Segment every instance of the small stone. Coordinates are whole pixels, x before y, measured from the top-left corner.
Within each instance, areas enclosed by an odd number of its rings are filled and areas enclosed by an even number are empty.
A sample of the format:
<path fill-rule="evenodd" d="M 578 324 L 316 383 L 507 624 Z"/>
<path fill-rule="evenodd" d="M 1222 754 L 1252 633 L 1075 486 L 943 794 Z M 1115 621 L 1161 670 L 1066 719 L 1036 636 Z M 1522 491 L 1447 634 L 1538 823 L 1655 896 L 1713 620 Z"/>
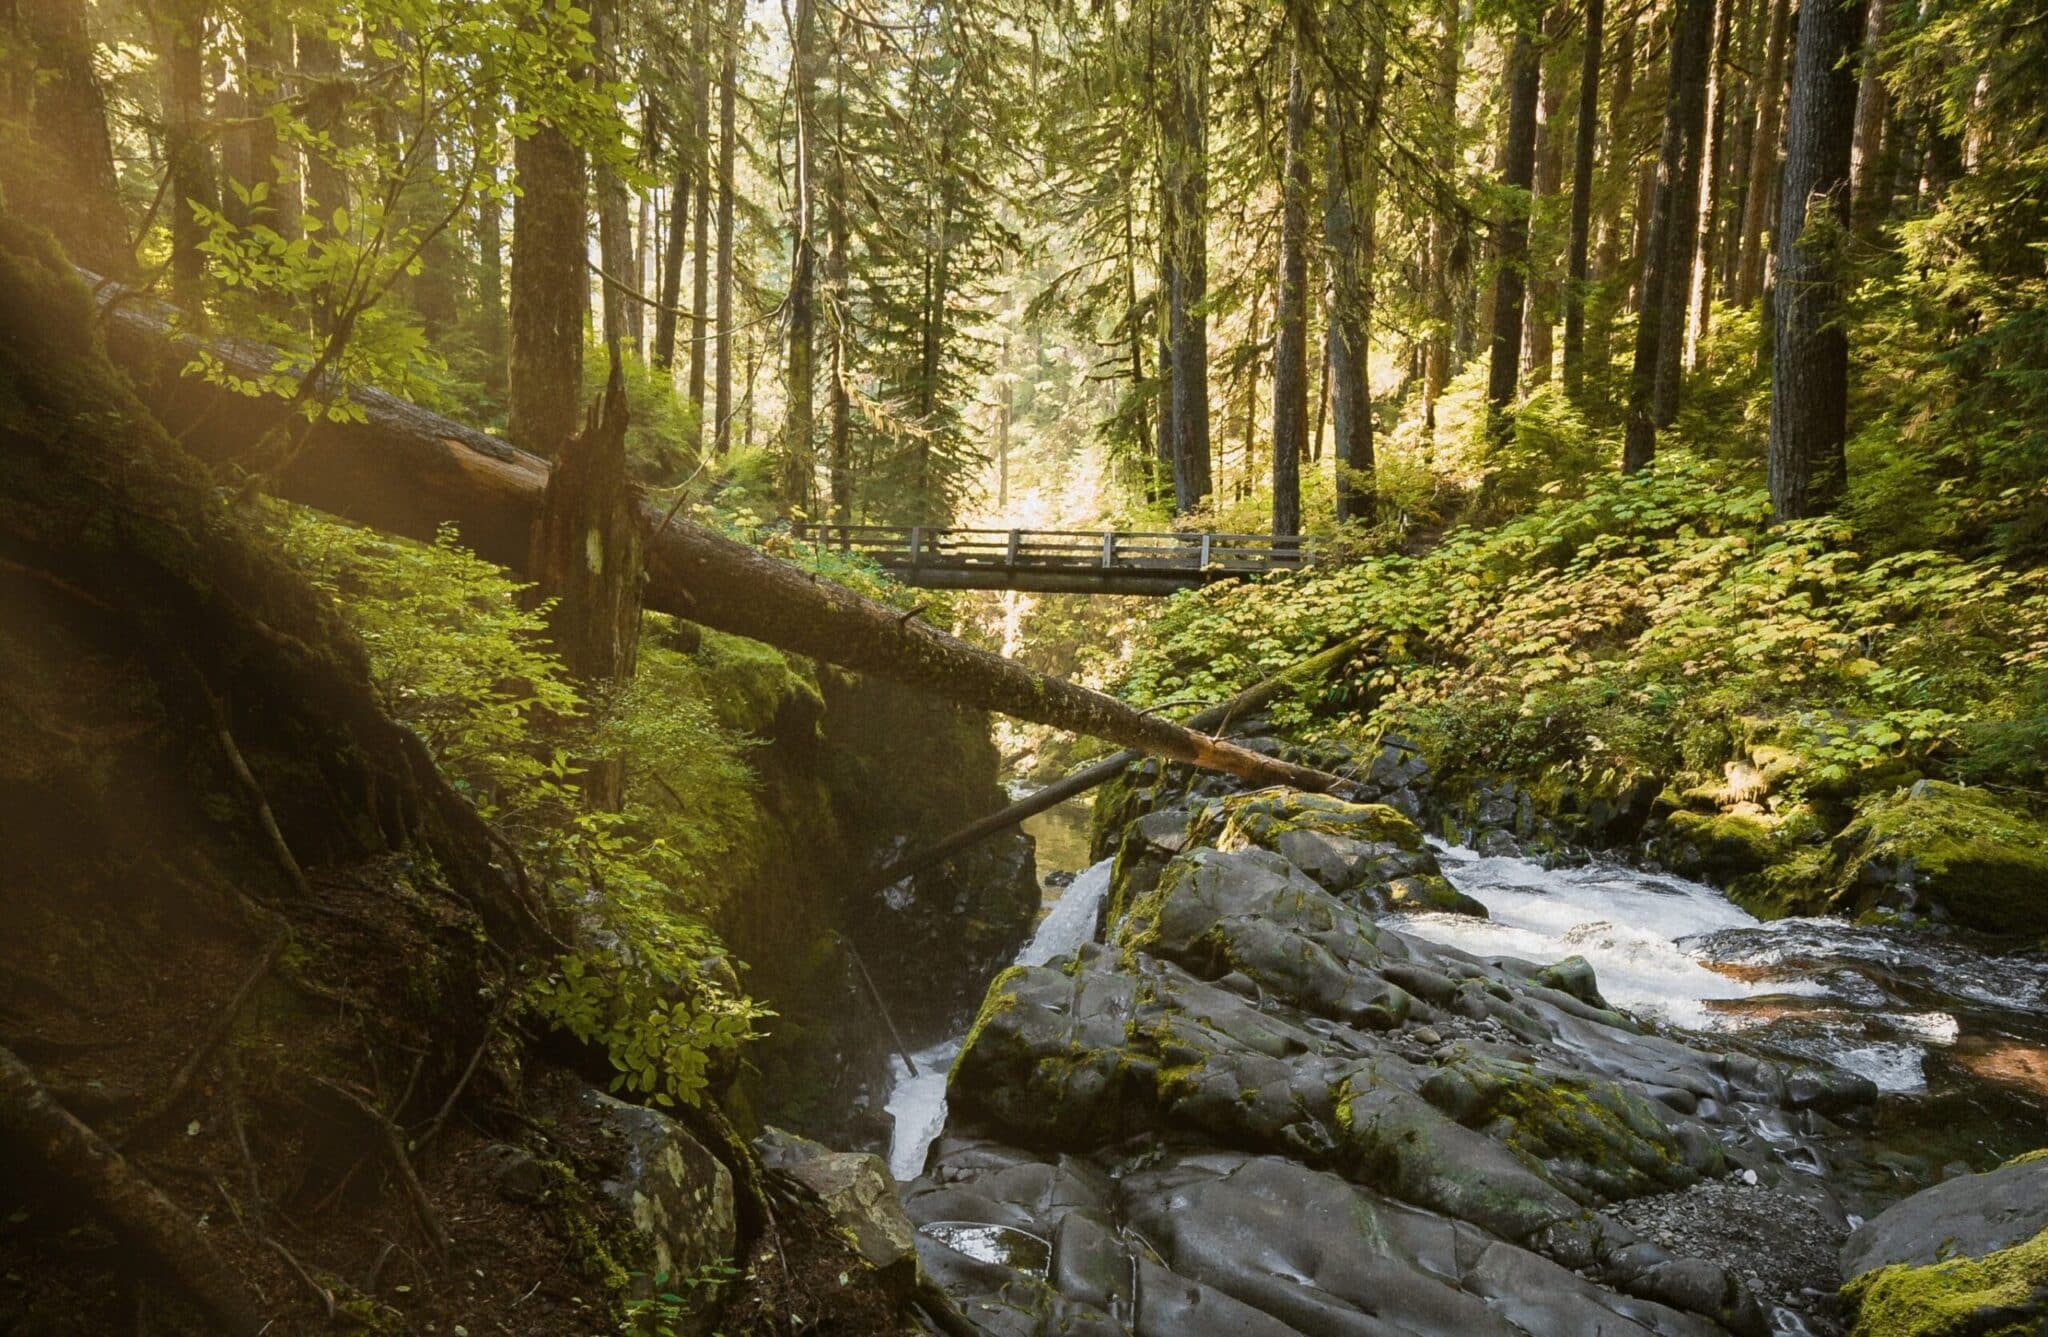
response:
<path fill-rule="evenodd" d="M 539 1202 L 545 1195 L 545 1175 L 536 1157 L 522 1147 L 501 1142 L 487 1145 L 479 1153 L 479 1158 L 495 1192 L 508 1201 L 527 1203 Z"/>
<path fill-rule="evenodd" d="M 1439 1031 L 1430 1026 L 1423 1026 L 1414 1032 L 1412 1038 L 1416 1043 L 1426 1046 L 1436 1046 L 1443 1043 L 1443 1037 Z"/>

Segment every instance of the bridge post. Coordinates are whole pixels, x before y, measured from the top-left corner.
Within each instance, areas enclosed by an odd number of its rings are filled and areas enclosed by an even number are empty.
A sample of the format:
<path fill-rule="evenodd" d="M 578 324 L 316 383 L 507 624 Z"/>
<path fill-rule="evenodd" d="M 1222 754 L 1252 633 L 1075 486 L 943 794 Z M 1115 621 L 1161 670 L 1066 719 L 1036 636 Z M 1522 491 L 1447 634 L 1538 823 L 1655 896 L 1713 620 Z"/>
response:
<path fill-rule="evenodd" d="M 914 573 L 919 568 L 921 560 L 922 532 L 922 526 L 912 526 L 910 532 L 910 568 Z"/>
<path fill-rule="evenodd" d="M 1018 565 L 1021 545 L 1021 530 L 1013 528 L 1008 531 L 1007 544 L 1006 565 L 1008 569 L 1014 571 Z"/>
<path fill-rule="evenodd" d="M 1102 546 L 1101 565 L 1105 568 L 1114 567 L 1116 538 L 1114 531 L 1105 531 L 1102 536 Z"/>
<path fill-rule="evenodd" d="M 1212 534 L 1204 531 L 1201 536 L 1198 569 L 1206 571 L 1211 564 Z"/>

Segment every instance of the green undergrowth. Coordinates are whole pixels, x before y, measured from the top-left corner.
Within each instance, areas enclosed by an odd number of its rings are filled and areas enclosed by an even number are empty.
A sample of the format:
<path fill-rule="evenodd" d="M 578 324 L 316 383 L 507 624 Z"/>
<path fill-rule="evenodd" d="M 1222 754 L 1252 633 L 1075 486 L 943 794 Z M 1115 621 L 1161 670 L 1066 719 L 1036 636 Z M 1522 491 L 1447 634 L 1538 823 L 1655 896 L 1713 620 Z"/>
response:
<path fill-rule="evenodd" d="M 661 1104 L 696 1103 L 769 1015 L 740 988 L 736 969 L 712 925 L 731 865 L 752 841 L 751 712 L 740 707 L 753 678 L 675 649 L 658 634 L 644 638 L 639 671 L 630 687 L 609 700 L 593 699 L 568 678 L 544 641 L 544 613 L 523 585 L 463 549 L 451 531 L 429 546 L 392 538 L 299 509 L 279 510 L 275 517 L 286 550 L 336 605 L 369 649 L 373 678 L 393 715 L 420 735 L 440 766 L 517 851 L 529 875 L 580 928 L 579 944 L 531 982 L 525 1000 L 541 1019 L 605 1050 L 616 1072 L 613 1087 Z M 589 757 L 620 758 L 635 779 L 619 812 L 589 811 L 578 786 Z M 735 659 L 738 643 L 720 642 L 717 653 Z"/>

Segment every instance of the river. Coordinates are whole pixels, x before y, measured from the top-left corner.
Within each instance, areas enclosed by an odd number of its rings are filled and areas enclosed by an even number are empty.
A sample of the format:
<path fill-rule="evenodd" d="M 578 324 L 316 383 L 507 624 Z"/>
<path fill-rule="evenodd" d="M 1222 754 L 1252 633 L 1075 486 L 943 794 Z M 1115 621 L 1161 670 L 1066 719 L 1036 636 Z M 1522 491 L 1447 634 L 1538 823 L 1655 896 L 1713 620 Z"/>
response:
<path fill-rule="evenodd" d="M 2048 952 L 2005 952 L 1945 930 L 1822 919 L 1759 921 L 1710 886 L 1606 862 L 1561 869 L 1437 844 L 1445 876 L 1488 908 L 1489 919 L 1430 913 L 1388 921 L 1402 932 L 1473 952 L 1545 962 L 1576 954 L 1590 960 L 1607 1001 L 1710 1047 L 1738 1034 L 1746 1047 L 1832 1063 L 1871 1078 L 1884 1096 L 1868 1129 L 1851 1137 L 1853 1158 L 1871 1167 L 1854 1206 L 1870 1210 L 1957 1165 L 1981 1168 L 2048 1142 Z M 1089 867 L 1063 888 L 1061 871 L 1086 860 L 1087 802 L 1079 799 L 1034 820 L 1047 880 L 1045 917 L 1017 961 L 1037 965 L 1086 942 L 1108 882 L 1108 862 Z M 900 1061 L 888 1109 L 898 1122 L 889 1160 L 899 1180 L 916 1176 L 945 1118 L 944 1083 L 962 1036 L 916 1054 L 914 1078 Z"/>

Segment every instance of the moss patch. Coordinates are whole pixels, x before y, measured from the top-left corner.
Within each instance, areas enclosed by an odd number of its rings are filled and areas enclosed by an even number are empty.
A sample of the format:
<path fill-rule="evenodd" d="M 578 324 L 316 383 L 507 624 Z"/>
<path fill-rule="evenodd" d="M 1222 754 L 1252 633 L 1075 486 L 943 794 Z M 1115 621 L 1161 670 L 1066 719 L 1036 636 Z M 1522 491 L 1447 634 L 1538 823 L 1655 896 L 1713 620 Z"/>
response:
<path fill-rule="evenodd" d="M 1885 886 L 1911 883 L 1960 924 L 1992 933 L 2048 935 L 2048 825 L 2007 809 L 1981 792 L 1939 782 L 1921 782 L 1902 792 L 1866 803 L 1835 844 L 1841 867 L 1834 895 L 1835 907 L 1859 912 L 1873 908 Z"/>
<path fill-rule="evenodd" d="M 1854 1337 L 2024 1337 L 2039 1333 L 2048 1317 L 2048 1230 L 2026 1242 L 1981 1258 L 1952 1259 L 1924 1267 L 1891 1266 L 1857 1277 L 1842 1292 L 1855 1311 Z"/>

